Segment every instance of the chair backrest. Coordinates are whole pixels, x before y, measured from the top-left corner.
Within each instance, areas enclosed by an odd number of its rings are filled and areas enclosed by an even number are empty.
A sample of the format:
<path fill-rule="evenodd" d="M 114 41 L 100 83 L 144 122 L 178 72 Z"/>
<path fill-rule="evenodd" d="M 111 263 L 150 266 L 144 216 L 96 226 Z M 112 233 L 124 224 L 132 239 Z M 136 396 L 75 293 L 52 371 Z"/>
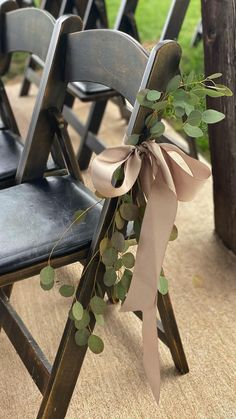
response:
<path fill-rule="evenodd" d="M 163 30 L 161 35 L 160 40 L 171 39 L 175 40 L 178 39 L 179 34 L 190 2 L 190 0 L 172 0 L 172 2 Z"/>
<path fill-rule="evenodd" d="M 171 77 L 177 73 L 181 54 L 179 46 L 173 41 L 163 43 L 154 48 L 150 56 L 146 52 L 141 45 L 128 35 L 121 32 L 110 30 L 89 30 L 77 33 L 69 34 L 66 41 L 66 52 L 63 51 L 63 67 L 60 60 L 52 67 L 50 79 L 46 80 L 47 74 L 43 75 L 43 81 L 47 94 L 47 106 L 53 107 L 62 112 L 66 91 L 66 87 L 69 82 L 85 81 L 101 83 L 117 91 L 129 101 L 134 107 L 130 121 L 128 131 L 139 130 L 143 129 L 145 116 L 148 111 L 139 106 L 135 99 L 139 90 L 147 86 L 163 90 Z M 50 148 L 52 132 L 50 128 L 45 128 L 45 140 L 49 145 L 39 150 L 36 132 L 36 126 L 31 125 L 27 141 L 27 146 L 24 150 L 24 156 L 19 167 L 18 176 L 18 181 L 31 180 L 42 176 Z M 37 153 L 37 162 L 34 158 Z M 39 117 L 35 113 L 35 118 Z M 62 78 L 62 69 L 64 73 Z"/>
<path fill-rule="evenodd" d="M 114 29 L 119 30 L 128 34 L 137 40 L 140 41 L 140 39 L 135 19 L 135 12 L 138 4 L 138 0 L 122 0 L 118 12 L 114 27 Z"/>

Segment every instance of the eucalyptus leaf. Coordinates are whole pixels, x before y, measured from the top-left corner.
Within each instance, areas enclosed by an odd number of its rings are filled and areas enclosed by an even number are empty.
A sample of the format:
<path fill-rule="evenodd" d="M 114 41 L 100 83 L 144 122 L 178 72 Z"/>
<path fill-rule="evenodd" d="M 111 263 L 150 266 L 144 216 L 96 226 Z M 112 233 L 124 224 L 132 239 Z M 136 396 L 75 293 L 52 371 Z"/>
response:
<path fill-rule="evenodd" d="M 106 248 L 102 255 L 102 262 L 107 266 L 114 266 L 115 262 L 116 262 L 118 257 L 118 253 L 116 249 L 112 248 Z"/>
<path fill-rule="evenodd" d="M 100 354 L 104 349 L 104 344 L 101 338 L 93 334 L 91 334 L 88 339 L 88 346 L 91 351 L 96 354 Z"/>
<path fill-rule="evenodd" d="M 84 310 L 82 304 L 79 302 L 77 301 L 73 304 L 72 309 L 72 313 L 75 320 L 80 320 L 82 319 Z"/>
<path fill-rule="evenodd" d="M 193 126 L 187 123 L 183 126 L 183 129 L 187 135 L 193 138 L 197 138 L 203 136 L 203 132 L 199 127 Z"/>
<path fill-rule="evenodd" d="M 234 96 L 233 95 L 233 91 L 232 93 L 231 89 L 224 85 L 220 84 L 216 84 L 215 86 L 217 89 L 221 89 L 221 91 L 223 91 L 225 96 L 228 97 Z"/>
<path fill-rule="evenodd" d="M 122 197 L 122 202 L 127 203 L 132 203 L 132 198 L 130 194 L 127 193 L 123 195 L 122 195 L 121 199 Z"/>
<path fill-rule="evenodd" d="M 177 106 L 175 109 L 175 111 L 176 117 L 181 118 L 185 115 L 185 109 L 183 107 Z"/>
<path fill-rule="evenodd" d="M 195 77 L 195 73 L 192 69 L 191 71 L 187 77 L 186 80 L 186 84 L 192 83 Z"/>
<path fill-rule="evenodd" d="M 198 126 L 200 123 L 202 119 L 202 114 L 201 112 L 197 110 L 193 110 L 189 115 L 187 119 L 187 123 L 193 126 Z"/>
<path fill-rule="evenodd" d="M 104 300 L 101 297 L 95 296 L 91 299 L 90 304 L 90 306 L 93 313 L 99 314 L 103 314 L 106 308 L 106 304 Z"/>
<path fill-rule="evenodd" d="M 116 272 L 114 268 L 108 268 L 104 274 L 103 281 L 106 286 L 110 287 L 114 285 L 116 281 L 117 277 L 117 276 Z"/>
<path fill-rule="evenodd" d="M 122 230 L 125 224 L 125 220 L 121 217 L 119 210 L 117 211 L 116 212 L 115 219 L 115 223 L 118 230 Z"/>
<path fill-rule="evenodd" d="M 86 215 L 85 210 L 78 210 L 74 213 L 73 220 L 76 224 L 78 224 L 84 221 L 86 217 Z"/>
<path fill-rule="evenodd" d="M 123 287 L 126 292 L 127 293 L 129 289 L 131 283 L 132 277 L 132 272 L 127 269 L 126 268 L 121 279 L 121 283 Z"/>
<path fill-rule="evenodd" d="M 166 108 L 168 105 L 168 101 L 160 101 L 152 104 L 152 109 L 158 111 L 160 111 L 166 109 Z"/>
<path fill-rule="evenodd" d="M 118 259 L 117 260 L 114 265 L 114 267 L 115 271 L 119 271 L 122 267 L 123 266 L 122 259 L 120 258 Z"/>
<path fill-rule="evenodd" d="M 77 332 L 75 334 L 75 341 L 78 346 L 83 346 L 87 345 L 89 336 L 90 336 L 90 333 L 88 329 L 84 328 L 85 329 L 77 330 Z"/>
<path fill-rule="evenodd" d="M 209 76 L 207 76 L 207 79 L 211 80 L 219 78 L 222 76 L 222 73 L 215 73 Z"/>
<path fill-rule="evenodd" d="M 128 221 L 132 221 L 138 218 L 139 213 L 138 206 L 134 204 L 130 203 L 122 203 L 119 209 L 121 216 L 124 220 Z"/>
<path fill-rule="evenodd" d="M 75 287 L 73 285 L 69 285 L 65 284 L 66 285 L 62 285 L 59 289 L 59 293 L 64 297 L 70 297 L 74 295 L 75 291 Z"/>
<path fill-rule="evenodd" d="M 148 91 L 146 96 L 147 100 L 152 101 L 157 101 L 159 98 L 160 100 L 161 94 L 162 93 L 156 90 L 150 90 Z"/>
<path fill-rule="evenodd" d="M 133 134 L 129 136 L 126 142 L 126 144 L 131 145 L 137 145 L 139 140 L 139 135 L 137 134 Z"/>
<path fill-rule="evenodd" d="M 112 178 L 112 180 L 115 184 L 118 180 L 119 181 L 123 180 L 124 174 L 124 170 L 122 166 L 120 167 L 118 167 L 114 172 Z"/>
<path fill-rule="evenodd" d="M 133 267 L 135 263 L 135 259 L 133 254 L 129 252 L 127 253 L 126 253 L 122 256 L 122 260 L 123 264 L 126 268 L 131 268 Z"/>
<path fill-rule="evenodd" d="M 123 286 L 121 281 L 119 281 L 117 285 L 116 283 L 115 290 L 117 298 L 121 300 L 121 301 L 125 301 L 124 300 L 126 296 L 126 291 L 124 287 Z"/>
<path fill-rule="evenodd" d="M 166 295 L 168 292 L 168 281 L 164 276 L 160 276 L 158 288 L 159 292 L 163 295 Z"/>
<path fill-rule="evenodd" d="M 169 241 L 173 241 L 177 239 L 178 235 L 178 230 L 175 224 L 172 229 L 171 235 L 170 236 Z"/>
<path fill-rule="evenodd" d="M 96 323 L 100 326 L 104 326 L 105 324 L 104 318 L 102 314 L 95 314 L 97 313 L 94 314 L 96 321 Z"/>
<path fill-rule="evenodd" d="M 120 232 L 116 231 L 112 234 L 111 241 L 112 247 L 116 249 L 119 252 L 123 252 L 125 244 L 125 240 L 124 235 Z"/>
<path fill-rule="evenodd" d="M 44 267 L 40 272 L 40 283 L 41 287 L 45 290 L 50 290 L 54 285 L 55 272 L 54 268 L 48 265 L 49 266 Z"/>
<path fill-rule="evenodd" d="M 207 110 L 203 112 L 202 117 L 203 122 L 204 122 L 208 124 L 213 124 L 222 121 L 225 117 L 226 116 L 222 113 L 212 109 L 207 109 Z"/>
<path fill-rule="evenodd" d="M 99 250 L 101 257 L 105 251 L 109 246 L 109 239 L 108 237 L 104 237 L 100 242 L 99 246 Z"/>
<path fill-rule="evenodd" d="M 181 76 L 179 75 L 177 75 L 173 77 L 169 82 L 167 86 L 166 91 L 168 93 L 174 91 L 180 87 L 181 81 Z"/>
<path fill-rule="evenodd" d="M 157 137 L 162 136 L 165 131 L 165 125 L 160 121 L 156 122 L 152 127 L 151 126 L 150 133 L 155 135 Z"/>
<path fill-rule="evenodd" d="M 209 87 L 205 89 L 205 94 L 208 96 L 217 98 L 215 97 L 222 97 L 226 95 L 221 91 L 215 90 L 217 89 L 212 89 Z"/>
<path fill-rule="evenodd" d="M 88 311 L 86 310 L 83 311 L 83 315 L 80 321 L 76 320 L 75 321 L 75 327 L 79 330 L 85 329 L 89 324 L 90 322 L 90 315 Z"/>

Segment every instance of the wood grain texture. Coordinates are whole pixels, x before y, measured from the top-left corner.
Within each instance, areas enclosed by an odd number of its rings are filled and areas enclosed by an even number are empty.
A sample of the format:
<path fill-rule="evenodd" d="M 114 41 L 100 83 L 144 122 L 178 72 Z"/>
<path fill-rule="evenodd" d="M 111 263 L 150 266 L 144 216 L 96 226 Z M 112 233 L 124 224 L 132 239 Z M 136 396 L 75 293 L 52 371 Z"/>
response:
<path fill-rule="evenodd" d="M 236 39 L 236 29 L 235 25 L 236 15 L 235 0 L 202 0 L 203 33 L 204 37 L 205 61 L 205 71 L 206 75 L 218 72 L 223 72 L 222 83 L 228 86 L 234 93 L 234 97 L 226 97 L 214 99 L 208 97 L 207 102 L 208 107 L 216 109 L 226 115 L 226 119 L 217 124 L 209 126 L 209 135 L 213 177 L 215 228 L 217 233 L 227 247 L 236 253 L 236 139 L 236 76 L 235 72 L 236 50 L 235 37 Z"/>

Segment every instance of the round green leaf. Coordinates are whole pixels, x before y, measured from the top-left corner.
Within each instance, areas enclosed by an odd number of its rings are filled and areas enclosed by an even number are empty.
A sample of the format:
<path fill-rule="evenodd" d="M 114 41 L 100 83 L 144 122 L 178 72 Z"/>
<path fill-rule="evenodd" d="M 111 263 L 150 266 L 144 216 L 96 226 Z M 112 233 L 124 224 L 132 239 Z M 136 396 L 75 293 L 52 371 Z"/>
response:
<path fill-rule="evenodd" d="M 78 330 L 75 334 L 75 341 L 78 346 L 83 346 L 87 345 L 90 334 L 89 330 L 85 328 L 84 329 Z"/>
<path fill-rule="evenodd" d="M 121 283 L 125 291 L 128 292 L 131 282 L 132 278 L 132 272 L 127 269 L 125 269 L 124 273 L 121 279 Z"/>
<path fill-rule="evenodd" d="M 172 229 L 171 235 L 170 236 L 169 241 L 173 241 L 177 239 L 178 235 L 178 230 L 175 224 Z"/>
<path fill-rule="evenodd" d="M 131 134 L 128 138 L 126 142 L 126 144 L 131 145 L 137 145 L 139 140 L 139 135 L 137 134 Z"/>
<path fill-rule="evenodd" d="M 77 301 L 73 304 L 72 309 L 72 313 L 75 320 L 81 320 L 83 316 L 83 312 L 84 310 L 82 304 L 79 302 Z"/>
<path fill-rule="evenodd" d="M 178 105 L 175 109 L 175 113 L 177 118 L 182 118 L 185 114 L 185 109 L 179 106 Z"/>
<path fill-rule="evenodd" d="M 100 326 L 104 326 L 105 324 L 104 318 L 103 315 L 99 314 L 94 313 L 96 314 L 94 314 L 96 321 L 96 323 Z"/>
<path fill-rule="evenodd" d="M 149 90 L 146 96 L 146 98 L 150 101 L 154 101 L 158 100 L 161 96 L 161 92 L 160 92 L 156 90 Z"/>
<path fill-rule="evenodd" d="M 88 311 L 84 309 L 82 319 L 78 321 L 79 320 L 75 320 L 75 327 L 80 330 L 83 329 L 84 329 L 89 325 L 90 321 L 90 315 Z"/>
<path fill-rule="evenodd" d="M 175 91 L 180 85 L 181 81 L 181 77 L 180 75 L 176 75 L 176 76 L 172 78 L 169 82 L 167 86 L 166 91 L 167 92 Z"/>
<path fill-rule="evenodd" d="M 115 262 L 116 262 L 118 257 L 118 253 L 116 249 L 112 248 L 108 248 L 103 252 L 102 257 L 102 262 L 107 266 L 114 266 Z"/>
<path fill-rule="evenodd" d="M 168 105 L 168 101 L 160 101 L 152 104 L 152 109 L 157 111 L 164 110 Z"/>
<path fill-rule="evenodd" d="M 122 202 L 127 203 L 132 203 L 132 199 L 131 195 L 127 193 L 128 194 L 124 194 L 121 198 L 122 198 Z"/>
<path fill-rule="evenodd" d="M 183 128 L 186 134 L 191 137 L 195 138 L 203 136 L 203 132 L 199 127 L 193 126 L 187 123 L 186 123 Z"/>
<path fill-rule="evenodd" d="M 224 92 L 216 90 L 216 89 L 211 88 L 207 88 L 205 89 L 205 93 L 207 96 L 214 97 L 220 97 L 225 96 Z M 196 94 L 198 93 L 196 92 L 195 92 Z"/>
<path fill-rule="evenodd" d="M 115 284 L 117 277 L 117 276 L 116 272 L 114 268 L 111 268 L 107 269 L 104 275 L 103 280 L 105 285 L 109 287 L 113 286 Z"/>
<path fill-rule="evenodd" d="M 119 211 L 116 211 L 115 219 L 115 223 L 118 230 L 122 230 L 125 224 L 124 218 L 123 220 L 122 218 Z"/>
<path fill-rule="evenodd" d="M 65 285 L 67 284 L 63 285 L 59 288 L 59 293 L 64 297 L 69 297 L 73 296 L 73 295 L 75 291 L 75 287 L 72 285 Z"/>
<path fill-rule="evenodd" d="M 45 290 L 49 290 L 54 286 L 55 270 L 50 266 L 45 266 L 40 272 L 40 283 L 41 287 Z"/>
<path fill-rule="evenodd" d="M 166 295 L 168 292 L 168 283 L 167 279 L 163 276 L 160 276 L 160 278 L 158 288 L 159 292 L 163 295 Z"/>
<path fill-rule="evenodd" d="M 126 253 L 122 256 L 122 260 L 123 264 L 126 268 L 131 268 L 133 267 L 135 263 L 135 259 L 133 254 L 129 252 L 127 253 Z"/>
<path fill-rule="evenodd" d="M 150 132 L 152 135 L 155 135 L 155 137 L 159 137 L 159 136 L 163 135 L 163 134 L 165 130 L 165 125 L 160 121 L 157 122 L 151 127 Z"/>
<path fill-rule="evenodd" d="M 90 304 L 90 306 L 93 313 L 99 314 L 103 314 L 106 308 L 106 304 L 104 300 L 101 297 L 95 296 L 91 299 Z"/>
<path fill-rule="evenodd" d="M 84 221 L 86 217 L 86 215 L 85 210 L 77 210 L 74 214 L 73 221 L 77 222 L 75 223 L 78 224 Z"/>
<path fill-rule="evenodd" d="M 118 259 L 117 260 L 114 265 L 114 267 L 115 271 L 119 271 L 122 267 L 123 266 L 122 259 L 120 258 Z"/>
<path fill-rule="evenodd" d="M 139 214 L 139 210 L 137 205 L 130 203 L 122 203 L 119 210 L 122 218 L 127 221 L 132 221 L 138 218 Z"/>
<path fill-rule="evenodd" d="M 187 123 L 193 126 L 198 126 L 200 123 L 202 119 L 202 114 L 201 112 L 197 110 L 193 110 L 189 115 L 187 119 Z"/>
<path fill-rule="evenodd" d="M 116 283 L 115 290 L 117 298 L 121 300 L 121 301 L 125 301 L 124 300 L 126 296 L 126 291 L 120 280 L 117 285 Z"/>
<path fill-rule="evenodd" d="M 91 351 L 96 354 L 100 354 L 104 349 L 104 344 L 101 338 L 93 334 L 89 336 L 88 341 L 88 346 Z"/>
<path fill-rule="evenodd" d="M 104 237 L 100 242 L 99 247 L 100 255 L 102 256 L 105 251 L 109 246 L 109 239 L 108 237 Z"/>
<path fill-rule="evenodd" d="M 124 236 L 121 232 L 115 231 L 117 232 L 114 232 L 111 238 L 111 243 L 114 249 L 115 248 L 118 252 L 122 252 L 124 249 L 125 244 L 125 240 Z"/>
<path fill-rule="evenodd" d="M 222 113 L 212 109 L 207 109 L 209 110 L 204 111 L 202 115 L 202 121 L 208 124 L 213 124 L 219 122 L 225 118 L 225 115 Z"/>

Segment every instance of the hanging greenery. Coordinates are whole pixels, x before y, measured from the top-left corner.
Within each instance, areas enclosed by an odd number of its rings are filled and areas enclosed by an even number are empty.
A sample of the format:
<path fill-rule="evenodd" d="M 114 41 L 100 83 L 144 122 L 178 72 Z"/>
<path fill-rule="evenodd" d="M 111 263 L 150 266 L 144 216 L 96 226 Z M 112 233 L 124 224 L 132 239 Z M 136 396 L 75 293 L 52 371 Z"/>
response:
<path fill-rule="evenodd" d="M 78 346 L 88 345 L 91 351 L 97 354 L 102 353 L 104 346 L 102 339 L 91 332 L 89 325 L 92 317 L 95 317 L 96 322 L 100 325 L 104 325 L 104 313 L 106 309 L 106 304 L 103 299 L 104 290 L 112 301 L 124 302 L 132 280 L 133 270 L 135 263 L 135 257 L 131 249 L 133 245 L 138 245 L 141 228 L 146 205 L 146 200 L 138 180 L 130 191 L 117 199 L 117 206 L 109 228 L 100 243 L 99 249 L 95 256 L 99 258 L 98 267 L 101 263 L 104 267 L 102 290 L 95 274 L 94 283 L 94 292 L 88 307 L 83 307 L 81 303 L 77 301 L 75 295 L 76 289 L 74 285 L 64 283 L 59 289 L 60 294 L 65 297 L 75 297 L 70 316 L 76 326 L 75 341 Z M 182 125 L 183 130 L 189 137 L 196 138 L 201 137 L 209 124 L 213 124 L 221 121 L 225 118 L 224 114 L 213 109 L 205 109 L 205 100 L 206 96 L 218 98 L 224 96 L 232 96 L 230 89 L 214 81 L 222 76 L 219 72 L 203 79 L 198 80 L 193 72 L 186 76 L 176 75 L 168 84 L 165 92 L 146 89 L 139 92 L 136 98 L 140 105 L 150 110 L 145 121 L 145 130 L 141 133 L 135 133 L 128 137 L 127 144 L 136 145 L 145 141 L 154 140 L 158 142 L 165 131 L 165 125 L 161 120 L 166 117 L 178 120 Z M 91 208 L 84 210 L 78 210 L 73 221 L 52 249 L 48 261 L 48 265 L 41 270 L 40 277 L 41 286 L 45 291 L 53 288 L 55 281 L 55 273 L 51 259 L 56 247 L 74 223 L 86 222 L 86 214 Z M 159 281 L 159 292 L 165 295 L 168 291 L 168 282 L 162 269 Z M 123 175 L 122 165 L 114 174 L 113 184 L 122 183 Z M 177 227 L 174 225 L 169 241 L 175 240 L 178 235 Z M 132 222 L 133 228 L 132 236 L 127 236 L 126 229 L 128 222 Z"/>

